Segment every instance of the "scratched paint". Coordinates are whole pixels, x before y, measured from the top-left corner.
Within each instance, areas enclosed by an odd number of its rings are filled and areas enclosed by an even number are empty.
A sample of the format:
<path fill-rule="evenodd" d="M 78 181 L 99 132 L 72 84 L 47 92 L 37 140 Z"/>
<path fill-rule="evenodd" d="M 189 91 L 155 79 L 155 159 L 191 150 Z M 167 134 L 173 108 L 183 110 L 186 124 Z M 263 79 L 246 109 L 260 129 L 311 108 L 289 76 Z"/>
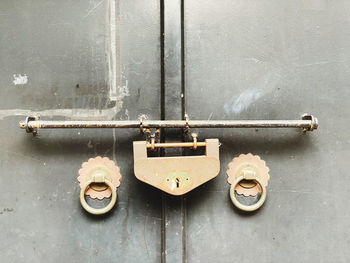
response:
<path fill-rule="evenodd" d="M 248 109 L 251 105 L 262 97 L 273 91 L 276 87 L 280 79 L 280 74 L 276 73 L 268 73 L 260 79 L 257 82 L 253 87 L 248 88 L 244 91 L 242 93 L 233 95 L 229 100 L 229 101 L 224 104 L 224 112 L 229 113 L 239 114 L 244 111 Z"/>
<path fill-rule="evenodd" d="M 109 7 L 107 11 L 107 31 L 108 42 L 109 44 L 106 50 L 106 54 L 108 59 L 108 72 L 109 92 L 109 96 L 111 101 L 117 101 L 117 87 L 118 83 L 117 66 L 117 60 L 116 25 L 116 4 L 115 0 L 108 0 Z M 127 87 L 127 81 L 126 83 L 126 89 Z"/>
<path fill-rule="evenodd" d="M 28 83 L 28 77 L 25 73 L 24 75 L 20 74 L 14 74 L 13 77 L 14 78 L 13 83 L 15 85 L 24 85 Z"/>
<path fill-rule="evenodd" d="M 0 110 L 0 120 L 12 116 L 23 116 L 34 115 L 44 117 L 49 117 L 56 116 L 65 117 L 69 119 L 75 120 L 79 119 L 84 120 L 102 120 L 100 119 L 109 120 L 115 119 L 116 114 L 123 108 L 123 98 L 130 95 L 127 79 L 123 80 L 124 84 L 119 83 L 120 64 L 116 61 L 120 61 L 119 57 L 119 42 L 117 42 L 117 22 L 118 24 L 116 10 L 117 4 L 115 0 L 108 0 L 106 31 L 107 38 L 106 42 L 107 44 L 106 51 L 108 71 L 108 85 L 109 87 L 108 98 L 112 105 L 110 108 L 102 109 L 69 108 L 61 109 L 49 109 L 37 111 L 26 109 L 10 109 Z M 28 83 L 28 76 L 25 74 L 14 74 L 13 85 L 24 85 Z M 89 15 L 101 5 L 103 1 L 97 2 L 99 3 L 91 2 L 87 16 Z"/>
<path fill-rule="evenodd" d="M 86 18 L 92 14 L 104 1 L 103 0 L 97 3 L 95 1 L 91 1 L 89 2 L 89 6 L 88 11 L 84 17 L 85 18 Z"/>

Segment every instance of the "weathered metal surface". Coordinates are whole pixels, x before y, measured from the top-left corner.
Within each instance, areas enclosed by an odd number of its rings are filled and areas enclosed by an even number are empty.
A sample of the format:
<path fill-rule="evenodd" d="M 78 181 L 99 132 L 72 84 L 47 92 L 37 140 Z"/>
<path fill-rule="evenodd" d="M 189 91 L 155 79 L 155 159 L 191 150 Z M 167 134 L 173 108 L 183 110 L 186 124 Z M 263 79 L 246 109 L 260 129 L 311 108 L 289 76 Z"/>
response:
<path fill-rule="evenodd" d="M 122 120 L 137 119 L 141 113 L 152 119 L 160 119 L 159 100 L 160 96 L 159 35 L 159 1 L 51 1 L 1 0 L 0 5 L 0 69 L 0 166 L 1 170 L 0 185 L 4 188 L 0 196 L 0 262 L 141 262 L 159 262 L 161 253 L 161 193 L 136 179 L 133 173 L 131 141 L 143 139 L 138 130 L 44 130 L 36 138 L 19 132 L 17 123 L 27 115 L 39 115 L 49 120 L 63 119 L 67 120 L 88 119 Z M 91 216 L 84 211 L 79 202 L 79 185 L 77 181 L 78 170 L 83 162 L 98 155 L 108 157 L 116 161 L 123 177 L 118 192 L 118 202 L 110 214 L 101 217 Z M 87 199 L 90 204 L 99 207 L 100 200 Z"/>
<path fill-rule="evenodd" d="M 350 6 L 348 1 L 238 1 L 234 0 L 210 1 L 185 1 L 186 99 L 189 116 L 196 119 L 287 119 L 304 112 L 311 112 L 320 119 L 321 127 L 317 132 L 304 136 L 294 130 L 234 129 L 198 130 L 198 140 L 214 136 L 220 138 L 221 175 L 187 195 L 187 262 L 347 262 L 350 257 L 348 246 L 350 238 L 343 230 L 350 227 L 350 209 L 344 209 L 344 204 L 348 204 L 349 183 L 347 178 L 350 140 L 349 123 L 343 121 L 350 118 L 349 101 L 350 63 L 350 45 L 349 24 Z M 227 164 L 237 155 L 250 152 L 262 157 L 271 170 L 266 203 L 260 210 L 253 214 L 240 214 L 229 199 L 229 186 L 226 181 Z"/>
<path fill-rule="evenodd" d="M 349 4 L 345 1 L 327 2 L 319 0 L 304 2 L 276 1 L 159 1 L 118 1 L 84 2 L 11 1 L 3 0 L 0 5 L 1 59 L 0 88 L 1 184 L 10 189 L 2 192 L 0 220 L 3 239 L 0 248 L 0 260 L 4 262 L 28 261 L 107 262 L 159 262 L 161 257 L 169 262 L 233 262 L 278 262 L 346 262 L 350 256 L 348 249 L 349 237 L 344 230 L 350 228 L 349 211 L 344 209 L 350 189 L 347 180 L 349 149 L 349 124 L 343 121 L 350 117 L 347 99 L 349 76 Z M 87 120 L 120 120 L 139 119 L 139 113 L 153 119 L 182 119 L 186 110 L 192 119 L 250 120 L 255 119 L 291 119 L 305 111 L 313 113 L 321 120 L 322 130 L 309 136 L 293 130 L 234 129 L 199 130 L 199 140 L 217 136 L 221 142 L 221 175 L 183 197 L 170 197 L 140 182 L 133 176 L 130 141 L 142 139 L 137 130 L 43 130 L 38 137 L 24 136 L 17 124 L 24 116 L 41 115 L 44 119 Z M 116 209 L 110 215 L 101 218 L 89 217 L 79 206 L 76 173 L 81 163 L 96 155 L 108 156 L 116 160 L 123 176 Z M 229 186 L 226 182 L 226 166 L 234 156 L 250 152 L 260 155 L 271 169 L 267 201 L 262 209 L 251 215 L 240 214 L 234 209 L 229 197 Z M 181 130 L 166 131 L 166 141 L 179 141 Z M 166 148 L 165 155 L 183 153 Z M 161 9 L 165 25 L 160 25 Z M 179 104 L 186 99 L 187 105 Z M 110 27 L 114 22 L 120 26 Z M 179 24 L 185 31 L 178 30 Z M 168 4 L 168 11 L 162 4 Z"/>

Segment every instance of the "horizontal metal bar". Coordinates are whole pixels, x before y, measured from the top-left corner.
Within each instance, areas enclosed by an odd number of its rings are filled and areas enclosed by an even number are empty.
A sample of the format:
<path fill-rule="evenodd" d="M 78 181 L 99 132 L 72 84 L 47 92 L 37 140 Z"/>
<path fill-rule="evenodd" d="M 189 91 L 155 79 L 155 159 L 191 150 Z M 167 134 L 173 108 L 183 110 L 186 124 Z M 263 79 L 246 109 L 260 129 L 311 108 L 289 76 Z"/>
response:
<path fill-rule="evenodd" d="M 172 148 L 189 147 L 204 147 L 206 146 L 206 142 L 197 142 L 196 144 L 192 142 L 181 142 L 177 143 L 153 143 L 155 144 L 147 143 L 146 146 L 148 148 Z"/>
<path fill-rule="evenodd" d="M 305 130 L 313 130 L 318 128 L 318 120 L 311 115 L 304 115 L 301 120 L 141 120 L 133 120 L 119 121 L 115 120 L 109 121 L 62 121 L 40 120 L 36 117 L 27 117 L 26 121 L 19 122 L 20 128 L 25 129 L 29 132 L 33 132 L 39 129 L 62 128 L 301 128 Z"/>
<path fill-rule="evenodd" d="M 38 120 L 36 121 L 29 121 L 28 123 L 28 127 L 34 129 L 41 129 L 62 128 L 139 128 L 140 126 L 140 121 L 52 121 Z M 26 122 L 20 122 L 20 127 L 22 128 L 26 128 L 25 123 Z"/>

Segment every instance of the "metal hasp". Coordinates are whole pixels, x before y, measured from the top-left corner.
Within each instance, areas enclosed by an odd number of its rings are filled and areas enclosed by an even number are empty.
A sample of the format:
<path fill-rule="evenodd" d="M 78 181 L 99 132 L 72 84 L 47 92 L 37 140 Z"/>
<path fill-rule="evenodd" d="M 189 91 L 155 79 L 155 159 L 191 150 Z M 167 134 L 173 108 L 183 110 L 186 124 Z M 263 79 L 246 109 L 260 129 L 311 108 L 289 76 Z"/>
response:
<path fill-rule="evenodd" d="M 206 182 L 216 177 L 220 171 L 219 148 L 219 139 L 208 139 L 203 142 L 197 142 L 197 134 L 192 134 L 193 142 L 159 143 L 159 136 L 160 128 L 182 128 L 184 133 L 188 133 L 190 128 L 301 128 L 303 132 L 312 131 L 318 128 L 318 122 L 316 118 L 308 114 L 304 114 L 300 120 L 189 120 L 188 116 L 183 120 L 146 120 L 142 119 L 138 120 L 116 121 L 59 121 L 41 120 L 36 116 L 28 116 L 26 120 L 19 123 L 20 128 L 25 129 L 27 133 L 37 134 L 39 129 L 62 128 L 138 128 L 146 137 L 146 141 L 136 141 L 133 143 L 134 153 L 134 171 L 135 175 L 140 181 L 144 182 L 172 195 L 183 195 Z M 231 186 L 230 196 L 235 206 L 244 211 L 253 211 L 257 209 L 264 203 L 266 196 L 266 190 L 267 182 L 262 181 L 258 172 L 247 170 L 241 175 L 235 179 Z M 116 201 L 116 191 L 115 187 L 107 177 L 98 175 L 90 176 L 86 184 L 83 184 L 80 196 L 81 203 L 85 210 L 93 214 L 102 214 L 108 212 L 113 206 Z M 106 183 L 108 191 L 112 191 L 112 201 L 106 208 L 98 210 L 90 207 L 85 200 L 85 194 L 90 186 L 96 183 Z M 190 147 L 195 150 L 199 147 L 205 147 L 205 155 L 164 157 L 148 157 L 147 149 L 154 150 L 158 148 L 170 148 L 172 147 Z M 262 189 L 261 197 L 255 205 L 251 206 L 242 205 L 235 197 L 235 191 L 236 185 L 244 186 L 243 181 L 246 183 L 248 179 L 250 185 L 254 183 L 258 189 Z M 157 129 L 153 135 L 151 132 L 152 127 Z"/>
<path fill-rule="evenodd" d="M 134 128 L 182 128 L 186 129 L 193 128 L 300 128 L 304 131 L 311 131 L 318 128 L 318 123 L 317 118 L 305 113 L 300 120 L 137 120 L 115 121 L 114 120 L 108 121 L 59 121 L 41 120 L 36 116 L 30 116 L 26 118 L 26 120 L 19 123 L 20 128 L 24 129 L 29 133 L 36 134 L 39 129 L 64 128 Z"/>

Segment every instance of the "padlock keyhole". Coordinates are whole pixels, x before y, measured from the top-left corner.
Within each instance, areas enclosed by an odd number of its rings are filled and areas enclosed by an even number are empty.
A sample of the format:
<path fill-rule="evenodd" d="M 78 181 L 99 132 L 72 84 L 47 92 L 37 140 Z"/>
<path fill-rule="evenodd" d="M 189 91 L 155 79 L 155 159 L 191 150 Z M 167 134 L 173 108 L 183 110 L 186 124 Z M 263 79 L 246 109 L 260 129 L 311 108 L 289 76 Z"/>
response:
<path fill-rule="evenodd" d="M 176 187 L 179 188 L 179 184 L 180 182 L 179 178 L 177 178 L 175 179 L 176 183 Z"/>

